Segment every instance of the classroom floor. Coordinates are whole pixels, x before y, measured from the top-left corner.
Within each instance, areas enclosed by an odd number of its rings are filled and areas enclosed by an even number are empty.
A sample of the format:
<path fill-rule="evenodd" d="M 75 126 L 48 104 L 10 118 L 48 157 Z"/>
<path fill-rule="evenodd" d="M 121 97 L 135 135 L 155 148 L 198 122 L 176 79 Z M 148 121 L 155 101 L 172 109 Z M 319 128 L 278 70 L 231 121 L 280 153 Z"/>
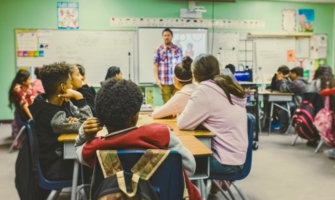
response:
<path fill-rule="evenodd" d="M 335 161 L 329 159 L 322 153 L 314 154 L 314 148 L 306 146 L 305 141 L 299 139 L 295 146 L 291 146 L 290 144 L 294 137 L 293 135 L 283 135 L 273 133 L 269 135 L 265 134 L 260 135 L 259 149 L 253 153 L 253 164 L 251 172 L 247 178 L 237 183 L 247 195 L 250 200 L 330 200 L 335 198 L 333 193 L 335 178 Z M 10 135 L 10 127 L 7 123 L 0 125 L 0 156 L 1 160 L 0 165 L 0 192 L 0 199 L 13 200 L 19 199 L 16 190 L 14 182 L 15 172 L 15 163 L 17 152 L 9 153 L 7 151 L 11 142 Z M 69 199 L 69 193 L 64 193 L 60 199 Z M 328 149 L 324 145 L 322 149 Z"/>

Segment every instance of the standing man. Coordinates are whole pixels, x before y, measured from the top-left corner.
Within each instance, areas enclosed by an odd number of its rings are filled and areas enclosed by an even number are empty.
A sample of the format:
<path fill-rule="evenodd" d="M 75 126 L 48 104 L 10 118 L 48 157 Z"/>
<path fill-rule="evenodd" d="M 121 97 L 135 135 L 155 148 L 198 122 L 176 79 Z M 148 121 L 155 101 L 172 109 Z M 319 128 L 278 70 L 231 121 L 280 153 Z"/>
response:
<path fill-rule="evenodd" d="M 173 33 L 169 28 L 165 28 L 162 32 L 162 36 L 164 40 L 164 44 L 161 45 L 157 48 L 154 59 L 154 73 L 156 84 L 160 87 L 164 103 L 166 103 L 177 90 L 174 86 L 174 69 L 177 64 L 181 62 L 183 57 L 181 49 L 177 46 L 172 43 Z"/>

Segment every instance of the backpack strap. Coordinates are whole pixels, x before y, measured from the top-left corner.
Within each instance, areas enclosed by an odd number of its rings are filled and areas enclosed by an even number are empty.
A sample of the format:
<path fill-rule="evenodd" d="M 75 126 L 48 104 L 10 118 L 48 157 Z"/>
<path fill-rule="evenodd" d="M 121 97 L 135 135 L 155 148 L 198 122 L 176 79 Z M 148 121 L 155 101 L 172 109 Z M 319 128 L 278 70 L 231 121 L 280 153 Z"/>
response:
<path fill-rule="evenodd" d="M 133 174 L 136 174 L 145 180 L 149 180 L 150 178 L 161 164 L 167 157 L 170 152 L 170 150 L 155 149 L 148 149 L 141 157 L 138 161 L 132 168 L 131 170 Z"/>
<path fill-rule="evenodd" d="M 97 157 L 99 161 L 101 168 L 103 172 L 104 178 L 110 177 L 116 174 L 117 172 L 122 171 L 123 171 L 123 169 L 116 150 L 97 150 Z"/>

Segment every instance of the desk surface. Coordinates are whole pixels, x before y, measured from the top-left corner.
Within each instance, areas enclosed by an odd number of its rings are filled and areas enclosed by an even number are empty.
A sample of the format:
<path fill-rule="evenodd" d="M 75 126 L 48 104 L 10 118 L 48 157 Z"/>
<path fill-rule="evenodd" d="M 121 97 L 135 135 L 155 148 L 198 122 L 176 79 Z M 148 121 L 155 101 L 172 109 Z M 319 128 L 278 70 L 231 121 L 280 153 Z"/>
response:
<path fill-rule="evenodd" d="M 190 135 L 179 135 L 178 137 L 181 141 L 183 145 L 184 146 L 189 150 L 190 150 L 193 155 L 207 155 L 212 154 L 212 151 L 205 145 L 199 140 L 194 136 Z M 62 134 L 58 137 L 58 141 L 63 142 L 74 142 L 76 137 L 77 137 L 77 134 Z"/>
<path fill-rule="evenodd" d="M 216 135 L 206 130 L 196 130 L 192 131 L 186 130 L 180 130 L 177 125 L 177 121 L 176 118 L 166 119 L 153 119 L 150 115 L 150 113 L 142 113 L 141 111 L 137 125 L 137 126 L 141 126 L 147 124 L 155 122 L 165 124 L 171 127 L 176 134 L 177 135 L 190 135 L 200 137 L 213 137 Z"/>

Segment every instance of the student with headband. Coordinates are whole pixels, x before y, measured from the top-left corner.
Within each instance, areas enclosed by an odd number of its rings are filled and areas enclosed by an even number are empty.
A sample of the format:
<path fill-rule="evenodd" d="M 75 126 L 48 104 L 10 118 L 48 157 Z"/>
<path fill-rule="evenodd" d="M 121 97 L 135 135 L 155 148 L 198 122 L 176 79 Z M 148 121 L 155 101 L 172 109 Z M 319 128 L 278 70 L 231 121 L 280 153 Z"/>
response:
<path fill-rule="evenodd" d="M 192 59 L 188 56 L 186 56 L 181 63 L 177 64 L 174 70 L 174 85 L 179 91 L 175 93 L 175 95 L 165 104 L 161 107 L 155 110 L 152 115 L 153 118 L 161 118 L 169 116 L 173 116 L 182 112 L 184 109 L 191 95 L 195 89 L 196 87 L 192 82 L 192 74 L 191 67 Z"/>

